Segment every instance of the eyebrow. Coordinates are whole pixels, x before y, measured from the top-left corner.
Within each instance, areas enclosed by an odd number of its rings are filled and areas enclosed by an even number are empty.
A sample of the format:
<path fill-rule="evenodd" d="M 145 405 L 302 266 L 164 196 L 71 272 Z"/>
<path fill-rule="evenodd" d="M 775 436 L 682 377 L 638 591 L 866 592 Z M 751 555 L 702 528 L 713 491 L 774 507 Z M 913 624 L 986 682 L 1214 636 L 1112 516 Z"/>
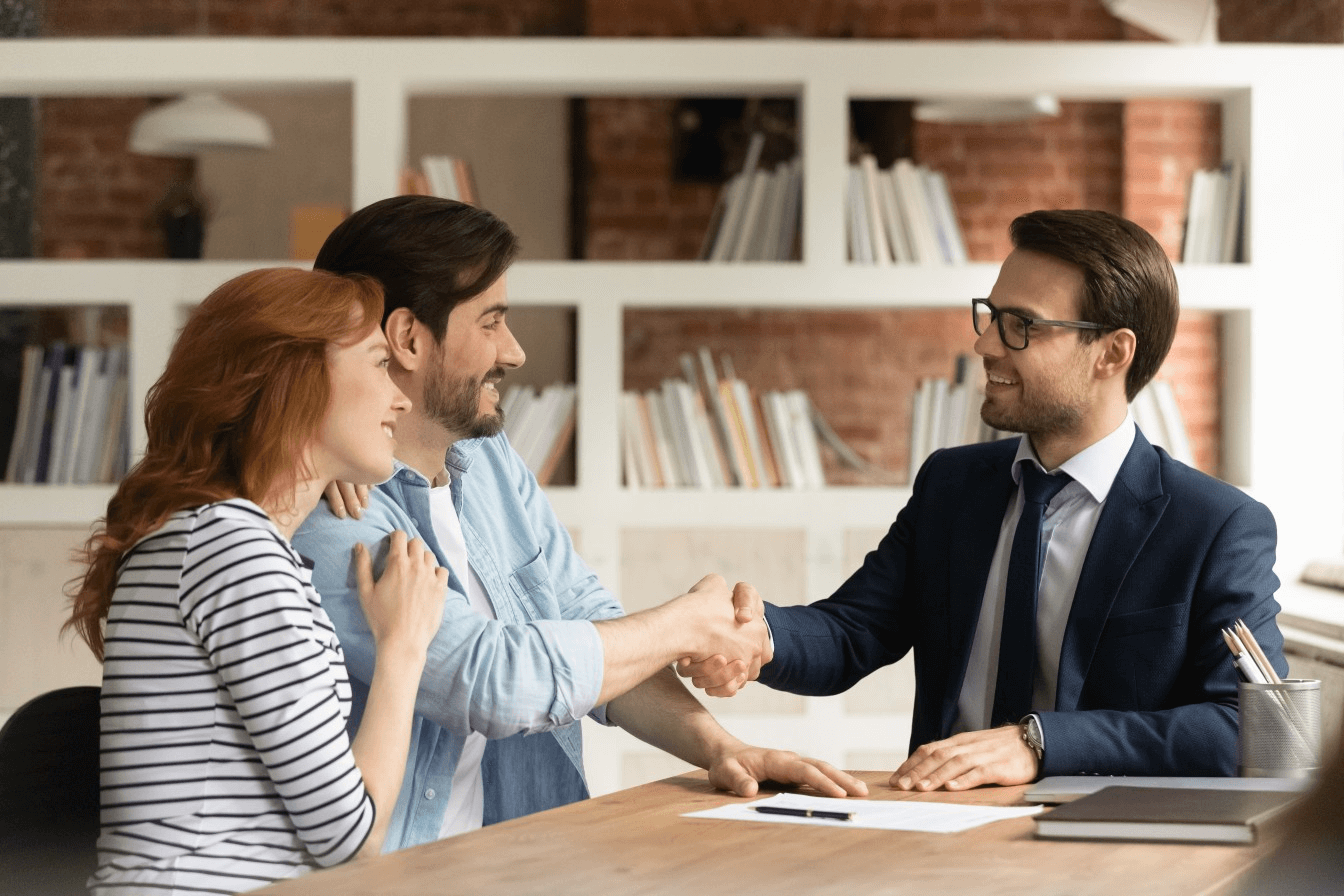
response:
<path fill-rule="evenodd" d="M 510 305 L 506 302 L 499 302 L 484 309 L 478 316 L 478 320 L 482 318 L 490 316 L 497 313 L 507 313 Z"/>

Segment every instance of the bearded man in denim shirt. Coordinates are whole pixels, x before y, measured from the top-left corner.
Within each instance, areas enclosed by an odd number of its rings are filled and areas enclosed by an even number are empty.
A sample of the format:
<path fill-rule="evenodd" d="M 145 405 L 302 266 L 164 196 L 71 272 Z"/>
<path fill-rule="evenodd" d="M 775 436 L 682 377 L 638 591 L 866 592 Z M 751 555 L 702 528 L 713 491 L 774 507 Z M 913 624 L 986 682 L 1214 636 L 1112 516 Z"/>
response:
<path fill-rule="evenodd" d="M 313 581 L 339 634 L 355 693 L 350 729 L 357 730 L 373 667 L 373 641 L 358 600 L 359 578 L 351 559 L 355 543 L 367 545 L 379 568 L 389 533 L 397 529 L 422 539 L 451 574 L 443 622 L 430 650 L 420 688 L 406 776 L 386 840 L 386 851 L 426 842 L 586 798 L 579 719 L 588 714 L 705 769 L 716 786 L 750 797 L 764 779 L 810 785 L 826 796 L 863 795 L 864 784 L 823 762 L 744 744 L 723 730 L 669 669 L 680 658 L 729 657 L 737 673 L 716 692 L 730 695 L 770 657 L 764 621 L 717 576 L 707 576 L 687 593 L 653 609 L 628 616 L 577 554 L 538 484 L 503 435 L 497 384 L 507 371 L 523 365 L 525 354 L 507 327 L 507 269 L 517 254 L 517 240 L 507 226 L 489 212 L 451 200 L 404 195 L 374 203 L 350 217 L 328 237 L 314 265 L 320 269 L 373 276 L 385 289 L 384 329 L 390 346 L 389 374 L 414 405 L 386 435 L 395 441 L 397 472 L 362 501 L 335 490 L 294 536 L 296 548 L 315 563 Z"/>

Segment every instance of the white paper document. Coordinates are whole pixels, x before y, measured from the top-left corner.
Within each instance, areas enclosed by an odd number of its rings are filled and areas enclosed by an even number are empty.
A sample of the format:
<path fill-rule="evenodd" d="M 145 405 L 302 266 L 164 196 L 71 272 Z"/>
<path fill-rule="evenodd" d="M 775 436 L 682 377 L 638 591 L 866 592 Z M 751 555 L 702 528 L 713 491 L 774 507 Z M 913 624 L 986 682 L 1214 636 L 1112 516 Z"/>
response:
<path fill-rule="evenodd" d="M 730 803 L 717 808 L 690 813 L 684 817 L 721 819 L 775 823 L 811 824 L 830 827 L 899 830 L 939 833 L 955 833 L 996 821 L 1037 814 L 1043 810 L 1042 806 L 1014 807 L 979 806 L 904 800 L 876 800 L 825 798 L 794 794 L 778 794 L 769 798 L 748 803 Z M 762 807 L 852 814 L 850 820 L 794 815 L 768 814 L 756 811 L 755 807 Z"/>

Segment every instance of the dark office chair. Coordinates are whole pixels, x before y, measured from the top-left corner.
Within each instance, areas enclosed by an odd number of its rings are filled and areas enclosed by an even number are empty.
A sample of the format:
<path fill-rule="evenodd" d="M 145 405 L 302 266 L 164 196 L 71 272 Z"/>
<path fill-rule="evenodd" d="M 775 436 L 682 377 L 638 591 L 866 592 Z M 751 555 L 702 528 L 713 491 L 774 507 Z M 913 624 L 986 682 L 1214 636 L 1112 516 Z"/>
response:
<path fill-rule="evenodd" d="M 55 690 L 36 697 L 19 708 L 0 729 L 0 888 L 9 893 L 45 896 L 87 893 L 86 882 L 96 865 L 95 845 L 99 827 L 99 687 L 81 686 Z"/>

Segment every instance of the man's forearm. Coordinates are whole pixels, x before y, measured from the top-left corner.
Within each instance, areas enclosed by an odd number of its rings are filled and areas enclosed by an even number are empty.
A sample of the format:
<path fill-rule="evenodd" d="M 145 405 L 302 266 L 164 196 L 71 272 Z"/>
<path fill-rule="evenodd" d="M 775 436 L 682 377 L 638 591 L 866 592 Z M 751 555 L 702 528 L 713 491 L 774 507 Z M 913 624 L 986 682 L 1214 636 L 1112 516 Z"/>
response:
<path fill-rule="evenodd" d="M 742 676 L 768 651 L 768 633 L 761 615 L 745 623 L 737 621 L 732 595 L 721 578 L 710 576 L 698 583 L 692 591 L 657 607 L 621 618 L 593 622 L 603 646 L 603 679 L 598 704 L 606 703 L 627 692 L 681 657 L 702 658 L 715 655 L 727 657 Z"/>
<path fill-rule="evenodd" d="M 742 744 L 726 731 L 686 688 L 671 669 L 663 668 L 610 703 L 607 712 L 609 720 L 643 741 L 698 767 L 709 768 L 717 757 Z"/>

